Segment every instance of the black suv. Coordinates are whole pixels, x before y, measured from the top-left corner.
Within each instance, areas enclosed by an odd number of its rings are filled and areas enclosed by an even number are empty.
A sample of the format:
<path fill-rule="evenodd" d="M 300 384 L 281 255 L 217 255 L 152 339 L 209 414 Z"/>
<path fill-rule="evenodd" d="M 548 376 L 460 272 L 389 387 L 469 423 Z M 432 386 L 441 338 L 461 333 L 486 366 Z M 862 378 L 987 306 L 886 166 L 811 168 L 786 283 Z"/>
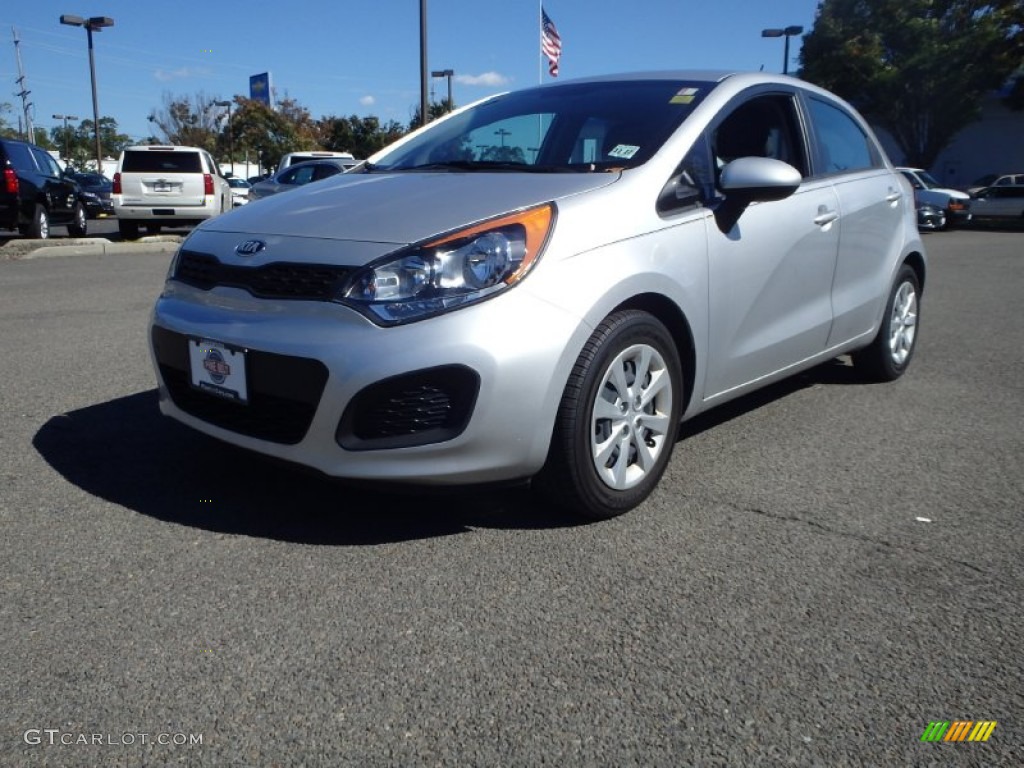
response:
<path fill-rule="evenodd" d="M 54 158 L 38 146 L 20 140 L 0 138 L 0 171 L 4 175 L 0 182 L 0 229 L 18 230 L 21 234 L 31 238 L 44 239 L 49 237 L 51 224 L 67 224 L 69 236 L 82 237 L 87 233 L 86 211 L 82 201 L 80 187 L 69 175 L 62 171 Z"/>

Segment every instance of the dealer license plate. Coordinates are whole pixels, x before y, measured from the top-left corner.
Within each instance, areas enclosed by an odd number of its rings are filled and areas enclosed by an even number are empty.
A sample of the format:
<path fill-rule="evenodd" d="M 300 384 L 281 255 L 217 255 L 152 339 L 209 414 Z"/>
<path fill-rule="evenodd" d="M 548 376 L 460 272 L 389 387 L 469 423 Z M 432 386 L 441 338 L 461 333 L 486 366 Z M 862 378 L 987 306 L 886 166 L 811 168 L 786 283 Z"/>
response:
<path fill-rule="evenodd" d="M 248 398 L 245 359 L 245 351 L 230 348 L 223 343 L 207 339 L 189 339 L 189 355 L 192 385 L 208 393 L 241 403 L 248 403 Z"/>

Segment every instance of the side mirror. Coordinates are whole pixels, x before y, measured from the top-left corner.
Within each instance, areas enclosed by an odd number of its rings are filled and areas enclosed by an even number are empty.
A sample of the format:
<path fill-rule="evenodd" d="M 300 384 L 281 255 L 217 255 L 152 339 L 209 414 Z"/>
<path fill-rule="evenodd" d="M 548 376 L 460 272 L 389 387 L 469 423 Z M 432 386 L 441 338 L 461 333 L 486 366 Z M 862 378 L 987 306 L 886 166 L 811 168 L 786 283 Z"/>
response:
<path fill-rule="evenodd" d="M 724 233 L 731 230 L 747 207 L 754 202 L 767 202 L 785 199 L 797 190 L 802 181 L 801 173 L 791 165 L 776 159 L 759 157 L 741 157 L 725 165 L 720 174 L 719 187 L 725 194 L 725 199 L 715 212 L 719 229 Z"/>

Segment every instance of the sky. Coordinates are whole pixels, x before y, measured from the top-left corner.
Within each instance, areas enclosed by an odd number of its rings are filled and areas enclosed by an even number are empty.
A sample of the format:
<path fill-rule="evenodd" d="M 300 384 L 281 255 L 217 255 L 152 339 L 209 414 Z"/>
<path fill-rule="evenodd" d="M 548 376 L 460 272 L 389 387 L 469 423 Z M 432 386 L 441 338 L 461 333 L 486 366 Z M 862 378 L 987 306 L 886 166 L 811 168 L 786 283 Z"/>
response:
<path fill-rule="evenodd" d="M 220 100 L 248 94 L 249 76 L 269 71 L 276 98 L 292 98 L 315 117 L 359 115 L 407 124 L 420 101 L 420 0 L 285 0 L 181 0 L 153 4 L 142 0 L 5 0 L 0 6 L 0 101 L 11 105 L 4 118 L 16 127 L 22 114 L 14 29 L 20 40 L 20 55 L 35 126 L 49 129 L 60 124 L 53 113 L 93 119 L 87 41 L 85 29 L 59 24 L 61 14 L 112 17 L 116 25 L 93 34 L 100 116 L 114 116 L 121 132 L 139 140 L 153 133 L 146 116 L 162 109 L 166 98 L 202 95 Z M 609 0 L 544 0 L 544 7 L 563 40 L 558 80 L 617 72 L 693 68 L 782 71 L 784 39 L 761 37 L 761 29 L 801 25 L 809 32 L 819 0 L 635 0 L 630 4 Z M 552 81 L 540 56 L 539 3 L 534 0 L 427 0 L 427 69 L 454 69 L 453 98 L 458 106 L 494 93 Z M 446 80 L 432 81 L 436 101 L 447 98 Z M 790 71 L 795 70 L 801 38 L 792 37 Z"/>

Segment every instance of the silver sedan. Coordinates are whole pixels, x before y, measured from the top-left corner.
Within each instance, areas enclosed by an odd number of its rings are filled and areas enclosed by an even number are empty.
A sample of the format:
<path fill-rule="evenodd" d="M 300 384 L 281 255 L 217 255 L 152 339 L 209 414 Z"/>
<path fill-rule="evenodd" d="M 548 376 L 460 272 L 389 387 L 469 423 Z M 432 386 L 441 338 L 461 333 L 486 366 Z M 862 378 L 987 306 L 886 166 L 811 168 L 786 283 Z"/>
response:
<path fill-rule="evenodd" d="M 271 196 L 281 192 L 293 190 L 312 182 L 323 180 L 344 172 L 351 167 L 351 162 L 345 163 L 337 160 L 323 159 L 294 164 L 277 172 L 269 178 L 252 185 L 247 197 L 251 201 Z"/>
<path fill-rule="evenodd" d="M 893 167 L 866 123 L 847 103 L 797 79 L 753 73 L 674 72 L 603 77 L 554 84 L 488 98 L 407 135 L 354 171 L 230 212 L 195 229 L 177 252 L 152 317 L 151 342 L 163 413 L 221 440 L 346 478 L 437 485 L 529 480 L 549 500 L 590 517 L 612 517 L 638 505 L 652 492 L 671 457 L 680 422 L 752 390 L 845 353 L 852 353 L 857 373 L 874 380 L 893 380 L 905 373 L 914 353 L 926 264 L 910 185 Z"/>

